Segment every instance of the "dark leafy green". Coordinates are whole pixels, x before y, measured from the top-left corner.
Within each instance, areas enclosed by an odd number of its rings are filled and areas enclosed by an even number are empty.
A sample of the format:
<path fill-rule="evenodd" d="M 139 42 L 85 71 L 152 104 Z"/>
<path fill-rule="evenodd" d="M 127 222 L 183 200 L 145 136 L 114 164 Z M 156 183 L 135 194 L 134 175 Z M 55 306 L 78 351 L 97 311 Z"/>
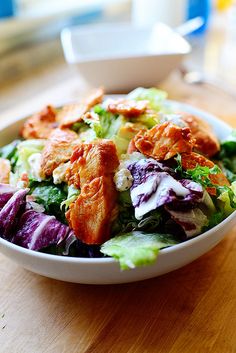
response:
<path fill-rule="evenodd" d="M 14 140 L 13 142 L 0 148 L 0 157 L 3 158 L 7 159 L 9 160 L 11 164 L 12 170 L 14 170 L 16 163 L 18 159 L 18 155 L 17 146 L 21 141 L 22 140 Z"/>
<path fill-rule="evenodd" d="M 233 129 L 231 133 L 226 139 L 221 142 L 221 154 L 224 154 L 228 156 L 236 155 L 236 129 Z"/>
<path fill-rule="evenodd" d="M 217 158 L 222 169 L 231 183 L 235 181 L 236 181 L 236 129 L 232 131 L 232 132 L 225 140 L 221 142 L 221 148 Z"/>
<path fill-rule="evenodd" d="M 66 223 L 65 213 L 62 211 L 60 207 L 61 203 L 67 199 L 67 187 L 53 185 L 48 182 L 44 182 L 38 183 L 34 181 L 31 181 L 31 194 L 36 198 L 36 202 L 43 205 L 45 209 L 45 213 L 56 216 L 59 220 L 65 223 Z"/>

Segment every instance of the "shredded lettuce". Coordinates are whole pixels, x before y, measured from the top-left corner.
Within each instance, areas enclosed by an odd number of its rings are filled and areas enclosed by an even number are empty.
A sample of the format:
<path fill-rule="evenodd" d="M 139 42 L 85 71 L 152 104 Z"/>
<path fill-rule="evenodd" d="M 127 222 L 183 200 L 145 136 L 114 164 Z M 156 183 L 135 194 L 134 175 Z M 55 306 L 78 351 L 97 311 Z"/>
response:
<path fill-rule="evenodd" d="M 65 212 L 69 207 L 72 202 L 74 202 L 80 193 L 80 190 L 74 187 L 74 185 L 70 185 L 69 187 L 68 185 L 68 192 L 66 200 L 62 201 L 60 205 L 60 209 L 63 210 L 64 208 Z"/>
<path fill-rule="evenodd" d="M 97 138 L 107 138 L 109 139 L 116 135 L 119 129 L 125 122 L 125 119 L 122 115 L 118 116 L 106 111 L 106 109 L 101 106 L 98 105 L 94 107 L 94 112 L 98 114 L 99 118 L 99 121 L 92 121 L 88 119 L 84 119 L 85 123 L 87 123 L 95 133 Z"/>
<path fill-rule="evenodd" d="M 159 115 L 155 112 L 152 112 L 152 111 L 141 115 L 134 119 L 138 122 L 143 124 L 149 129 L 150 129 L 159 123 L 160 123 L 160 119 Z"/>
<path fill-rule="evenodd" d="M 232 213 L 236 208 L 236 181 L 231 184 L 231 185 L 228 189 L 224 191 L 218 196 L 218 200 L 220 201 L 221 205 L 221 209 L 223 212 L 225 217 L 226 217 Z"/>
<path fill-rule="evenodd" d="M 41 154 L 43 149 L 45 145 L 45 140 L 37 139 L 29 139 L 31 140 L 27 140 L 20 142 L 17 146 L 17 153 L 18 157 L 17 161 L 15 165 L 15 172 L 16 173 L 11 176 L 11 180 L 17 182 L 18 178 L 20 177 L 22 173 L 26 172 L 27 173 L 29 177 L 35 177 L 34 173 L 32 169 L 32 165 L 30 164 L 29 159 L 32 155 Z M 38 178 L 40 179 L 39 182 L 42 178 Z"/>
<path fill-rule="evenodd" d="M 174 237 L 168 234 L 158 234 L 146 233 L 138 231 L 133 231 L 133 232 L 122 234 L 111 239 L 104 243 L 101 247 L 101 252 L 105 255 L 111 256 L 118 260 L 119 260 L 120 266 L 122 270 L 133 268 L 140 266 L 153 264 L 156 260 L 159 250 L 166 247 L 177 244 L 177 242 Z"/>
<path fill-rule="evenodd" d="M 155 111 L 159 112 L 162 108 L 164 102 L 167 97 L 167 93 L 161 90 L 159 90 L 155 88 L 148 88 L 150 89 L 139 87 L 132 91 L 127 95 L 127 99 L 136 100 L 147 100 L 149 103 L 149 107 Z"/>

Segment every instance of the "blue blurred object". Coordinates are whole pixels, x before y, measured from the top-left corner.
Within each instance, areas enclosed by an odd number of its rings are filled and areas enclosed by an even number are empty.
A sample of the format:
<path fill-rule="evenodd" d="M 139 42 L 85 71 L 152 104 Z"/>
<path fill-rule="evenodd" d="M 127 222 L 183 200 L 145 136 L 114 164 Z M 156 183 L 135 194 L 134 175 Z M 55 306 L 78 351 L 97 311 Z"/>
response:
<path fill-rule="evenodd" d="M 15 0 L 0 0 L 0 18 L 10 17 L 14 15 L 15 13 Z"/>
<path fill-rule="evenodd" d="M 207 30 L 210 15 L 211 9 L 211 0 L 188 0 L 187 15 L 187 20 L 194 18 L 199 16 L 203 18 L 204 22 L 202 26 L 200 28 L 193 32 L 193 34 L 199 34 L 205 32 L 206 28 Z"/>

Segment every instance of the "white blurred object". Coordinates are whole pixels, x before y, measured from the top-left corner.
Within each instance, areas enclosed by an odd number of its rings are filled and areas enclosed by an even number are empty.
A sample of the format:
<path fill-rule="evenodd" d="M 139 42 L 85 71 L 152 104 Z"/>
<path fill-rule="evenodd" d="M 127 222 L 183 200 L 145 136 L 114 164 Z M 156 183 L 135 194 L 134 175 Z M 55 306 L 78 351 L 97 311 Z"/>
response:
<path fill-rule="evenodd" d="M 65 57 L 68 63 L 76 65 L 80 73 L 91 86 L 99 86 L 104 85 L 109 92 L 129 90 L 138 86 L 143 86 L 147 87 L 155 85 L 164 78 L 175 68 L 180 64 L 185 55 L 191 51 L 191 48 L 187 41 L 169 27 L 161 23 L 158 23 L 153 26 L 145 28 L 138 27 L 128 24 L 122 24 L 114 26 L 114 24 L 83 26 L 68 28 L 62 31 L 61 39 Z"/>
<path fill-rule="evenodd" d="M 152 25 L 157 22 L 162 22 L 170 26 L 170 27 L 174 27 L 178 26 L 183 23 L 186 19 L 187 7 L 187 0 L 132 0 L 132 23 L 137 26 L 148 26 Z"/>

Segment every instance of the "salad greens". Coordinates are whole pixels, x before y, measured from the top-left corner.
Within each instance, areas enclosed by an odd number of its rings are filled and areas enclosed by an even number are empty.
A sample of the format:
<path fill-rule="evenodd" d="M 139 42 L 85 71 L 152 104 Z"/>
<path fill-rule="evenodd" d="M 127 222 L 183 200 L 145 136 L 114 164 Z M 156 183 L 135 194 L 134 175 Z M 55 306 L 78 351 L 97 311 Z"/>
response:
<path fill-rule="evenodd" d="M 10 161 L 12 169 L 14 170 L 16 164 L 18 159 L 18 154 L 17 147 L 21 141 L 22 140 L 15 140 L 9 144 L 4 146 L 0 148 L 0 157 L 6 159 Z"/>
<path fill-rule="evenodd" d="M 46 213 L 50 215 L 54 215 L 58 219 L 64 223 L 66 223 L 66 221 L 65 216 L 63 212 L 61 212 L 61 203 L 66 202 L 67 196 L 67 186 L 62 187 L 60 186 L 54 185 L 47 182 L 42 182 L 44 183 L 37 183 L 31 190 L 31 194 L 34 198 L 37 203 L 42 204 L 44 208 Z"/>
<path fill-rule="evenodd" d="M 9 184 L 1 184 L 1 174 L 5 170 L 0 168 L 0 236 L 20 246 L 33 250 L 63 256 L 88 257 L 98 257 L 111 256 L 119 261 L 122 270 L 154 263 L 160 250 L 187 240 L 191 237 L 196 236 L 218 224 L 236 210 L 236 129 L 220 143 L 220 148 L 210 156 L 201 150 L 201 158 L 206 160 L 206 164 L 197 164 L 193 169 L 185 169 L 182 164 L 182 152 L 178 150 L 178 143 L 171 141 L 171 133 L 167 139 L 165 134 L 158 135 L 158 127 L 162 124 L 172 124 L 176 129 L 185 128 L 186 123 L 178 112 L 178 120 L 166 102 L 167 93 L 155 88 L 138 88 L 126 95 L 124 106 L 136 107 L 131 115 L 117 109 L 113 100 L 113 110 L 109 108 L 109 101 L 97 101 L 89 106 L 87 112 L 65 127 L 65 131 L 75 134 L 76 139 L 75 148 L 86 145 L 84 155 L 78 153 L 77 160 L 78 164 L 73 164 L 76 157 L 60 159 L 66 149 L 66 139 L 58 142 L 60 148 L 54 152 L 51 145 L 50 134 L 44 138 L 29 138 L 16 140 L 0 149 L 0 160 L 10 160 L 10 171 Z M 75 231 L 76 218 L 71 220 L 68 215 L 77 213 L 82 219 L 79 224 L 85 230 L 91 225 L 106 232 L 108 228 L 110 232 L 101 242 L 81 240 L 80 234 Z M 94 168 L 98 151 L 88 158 L 91 146 L 108 140 L 114 148 L 118 163 L 110 173 L 110 160 L 114 162 L 110 154 L 100 157 L 98 164 L 99 173 Z M 56 183 L 53 173 L 45 174 L 42 169 L 42 159 L 47 145 L 50 165 L 56 165 L 58 177 Z M 174 157 L 160 159 L 154 154 L 162 148 L 168 150 L 177 145 Z M 99 183 L 93 183 L 99 179 L 111 181 L 113 194 L 109 195 L 109 188 L 95 189 Z M 148 139 L 136 145 L 135 140 L 137 134 L 142 140 L 142 131 L 148 134 L 151 129 L 156 140 Z M 104 199 L 107 192 L 109 196 L 109 203 L 115 203 L 114 212 L 109 213 L 109 208 Z M 89 164 L 88 183 L 82 184 L 85 173 L 80 170 Z M 96 223 L 101 215 L 105 218 L 109 214 L 108 220 Z M 153 146 L 159 139 L 163 142 L 161 146 Z M 201 128 L 199 124 L 197 133 L 201 135 Z M 137 111 L 144 104 L 145 110 Z M 36 132 L 41 125 L 37 122 Z M 107 146 L 101 148 L 103 154 Z M 97 201 L 97 209 L 92 208 Z M 152 149 L 154 155 L 148 153 Z M 86 205 L 86 213 L 82 205 Z M 193 144 L 191 151 L 195 151 Z"/>
<path fill-rule="evenodd" d="M 147 100 L 149 103 L 149 107 L 155 111 L 159 111 L 163 108 L 165 101 L 167 97 L 167 93 L 161 90 L 154 88 L 152 88 L 146 89 L 141 87 L 134 90 L 127 95 L 128 99 L 140 101 L 141 100 Z"/>
<path fill-rule="evenodd" d="M 101 247 L 101 252 L 106 255 L 111 256 L 118 260 L 119 260 L 122 271 L 123 270 L 140 266 L 151 264 L 155 262 L 158 253 L 160 249 L 173 245 L 178 243 L 172 235 L 166 234 L 156 234 L 137 231 L 133 231 L 133 232 L 122 234 L 111 239 L 105 243 Z"/>

